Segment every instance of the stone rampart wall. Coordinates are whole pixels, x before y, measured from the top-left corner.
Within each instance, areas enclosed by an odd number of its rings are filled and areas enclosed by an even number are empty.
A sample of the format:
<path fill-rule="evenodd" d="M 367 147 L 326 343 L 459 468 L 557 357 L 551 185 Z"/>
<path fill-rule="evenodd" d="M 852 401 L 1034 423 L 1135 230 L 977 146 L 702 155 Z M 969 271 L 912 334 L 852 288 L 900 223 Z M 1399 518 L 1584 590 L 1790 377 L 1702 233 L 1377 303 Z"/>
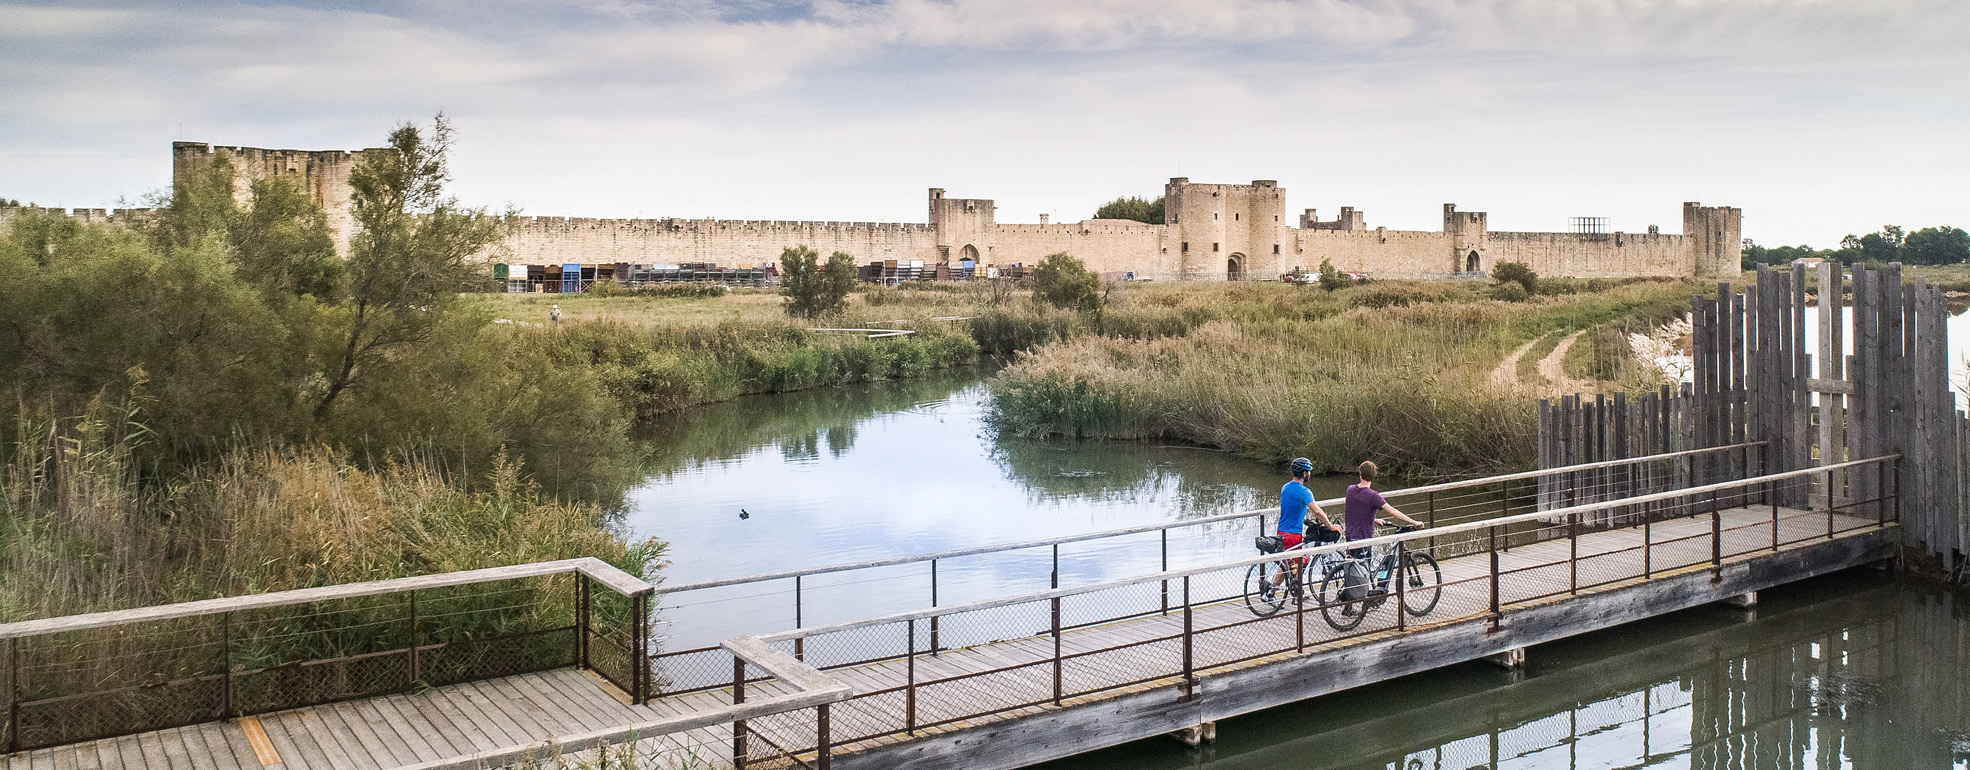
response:
<path fill-rule="evenodd" d="M 1487 233 L 1484 243 L 1485 271 L 1501 261 L 1524 262 L 1542 276 L 1582 278 L 1611 278 L 1637 276 L 1692 275 L 1696 266 L 1685 236 L 1617 233 L 1589 235 L 1568 233 L 1500 232 Z"/>
<path fill-rule="evenodd" d="M 859 264 L 875 260 L 937 259 L 936 231 L 926 224 L 851 222 L 672 219 L 602 219 L 523 216 L 512 235 L 486 255 L 496 261 L 530 264 L 624 262 L 639 264 L 697 262 L 713 262 L 732 267 L 777 262 L 785 247 L 806 246 L 825 256 L 839 250 L 854 256 Z"/>

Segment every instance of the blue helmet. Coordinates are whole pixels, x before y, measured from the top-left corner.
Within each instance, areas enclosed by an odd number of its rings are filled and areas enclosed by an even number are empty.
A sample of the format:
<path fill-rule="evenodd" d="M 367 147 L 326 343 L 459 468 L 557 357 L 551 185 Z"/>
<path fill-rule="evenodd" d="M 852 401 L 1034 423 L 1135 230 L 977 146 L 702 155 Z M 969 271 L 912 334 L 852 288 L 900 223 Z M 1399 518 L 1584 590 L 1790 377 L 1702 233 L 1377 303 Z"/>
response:
<path fill-rule="evenodd" d="M 1300 457 L 1292 460 L 1289 464 L 1291 472 L 1295 474 L 1308 473 L 1313 470 L 1313 465 L 1310 460 L 1304 457 Z"/>

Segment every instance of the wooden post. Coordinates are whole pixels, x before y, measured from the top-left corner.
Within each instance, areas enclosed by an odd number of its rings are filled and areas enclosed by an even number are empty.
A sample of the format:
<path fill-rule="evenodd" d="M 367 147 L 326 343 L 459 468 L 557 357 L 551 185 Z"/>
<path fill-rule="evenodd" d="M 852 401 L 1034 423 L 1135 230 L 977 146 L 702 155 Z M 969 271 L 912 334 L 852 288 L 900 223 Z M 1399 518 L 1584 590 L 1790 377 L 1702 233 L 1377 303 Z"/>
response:
<path fill-rule="evenodd" d="M 1644 545 L 1643 549 L 1644 575 L 1645 580 L 1652 577 L 1652 516 L 1647 516 L 1643 520 Z"/>
<path fill-rule="evenodd" d="M 21 730 L 22 724 L 21 703 L 21 677 L 20 646 L 23 640 L 19 638 L 9 639 L 9 666 L 8 689 L 9 700 L 8 719 L 9 724 L 8 739 L 8 750 L 9 754 L 19 752 L 21 748 Z"/>
<path fill-rule="evenodd" d="M 1195 686 L 1194 663 L 1193 611 L 1190 586 L 1191 580 L 1189 574 L 1182 577 L 1183 609 L 1182 656 L 1184 697 L 1187 699 L 1193 695 Z"/>
<path fill-rule="evenodd" d="M 1053 701 L 1055 705 L 1060 705 L 1063 698 L 1062 646 L 1061 627 L 1061 597 L 1053 597 L 1051 601 L 1051 633 L 1053 644 Z"/>
<path fill-rule="evenodd" d="M 1169 568 L 1168 553 L 1168 533 L 1169 529 L 1166 527 L 1160 530 L 1161 542 L 1161 572 L 1168 572 Z M 1161 613 L 1166 616 L 1169 610 L 1169 582 L 1166 577 L 1160 581 Z"/>
<path fill-rule="evenodd" d="M 932 616 L 929 620 L 930 630 L 929 651 L 934 657 L 941 650 L 940 631 L 940 616 Z M 933 558 L 930 562 L 930 575 L 931 605 L 932 609 L 938 606 L 938 579 L 937 560 Z"/>
<path fill-rule="evenodd" d="M 219 718 L 226 719 L 233 717 L 233 689 L 231 616 L 232 612 L 221 613 L 221 665 L 222 671 Z M 413 656 L 416 652 L 414 643 L 411 647 Z M 414 684 L 415 678 L 409 680 Z"/>
<path fill-rule="evenodd" d="M 1490 608 L 1494 630 L 1501 619 L 1500 566 L 1497 532 L 1497 525 L 1492 525 L 1488 530 L 1490 537 L 1489 559 L 1490 577 Z"/>
<path fill-rule="evenodd" d="M 1050 587 L 1058 589 L 1059 585 L 1060 572 L 1059 565 L 1059 543 L 1052 544 L 1052 565 L 1050 581 Z M 1263 534 L 1263 516 L 1261 516 L 1261 534 Z"/>
<path fill-rule="evenodd" d="M 906 719 L 906 734 L 914 735 L 917 711 L 916 705 L 915 656 L 915 619 L 906 621 Z"/>
<path fill-rule="evenodd" d="M 1406 541 L 1397 541 L 1393 555 L 1392 572 L 1392 579 L 1395 584 L 1396 608 L 1396 632 L 1406 631 L 1406 589 L 1407 577 L 1405 570 Z"/>
<path fill-rule="evenodd" d="M 1721 560 L 1722 556 L 1721 535 L 1721 519 L 1718 504 L 1718 493 L 1714 490 L 1710 495 L 1710 501 L 1712 532 L 1712 547 L 1713 583 L 1721 578 Z"/>
<path fill-rule="evenodd" d="M 1570 594 L 1578 594 L 1578 544 L 1580 517 L 1581 513 L 1577 511 L 1569 515 L 1569 552 Z"/>
<path fill-rule="evenodd" d="M 734 720 L 733 731 L 733 763 L 735 770 L 744 770 L 747 763 L 747 721 L 743 719 Z M 745 697 L 745 677 L 746 663 L 744 659 L 734 655 L 733 705 L 743 704 Z"/>
<path fill-rule="evenodd" d="M 817 706 L 817 770 L 831 770 L 831 758 L 830 713 L 829 704 L 823 704 Z"/>
<path fill-rule="evenodd" d="M 654 686 L 652 681 L 649 650 L 650 634 L 649 622 L 656 596 L 652 593 L 634 596 L 631 601 L 633 617 L 632 635 L 636 640 L 632 648 L 632 673 L 633 679 L 632 703 L 639 705 L 645 703 L 652 697 Z"/>
<path fill-rule="evenodd" d="M 804 627 L 803 608 L 803 583 L 801 575 L 795 575 L 794 579 L 795 629 Z M 797 660 L 804 660 L 804 637 L 796 637 L 794 641 L 794 655 Z"/>
<path fill-rule="evenodd" d="M 410 691 L 414 691 L 417 683 L 421 681 L 420 637 L 416 606 L 416 591 L 412 590 L 408 592 L 409 646 L 410 650 L 408 658 Z M 585 644 L 586 623 L 585 608 L 578 609 L 578 614 L 584 614 L 578 636 L 585 640 L 580 643 Z M 584 668 L 586 663 L 584 658 Z"/>

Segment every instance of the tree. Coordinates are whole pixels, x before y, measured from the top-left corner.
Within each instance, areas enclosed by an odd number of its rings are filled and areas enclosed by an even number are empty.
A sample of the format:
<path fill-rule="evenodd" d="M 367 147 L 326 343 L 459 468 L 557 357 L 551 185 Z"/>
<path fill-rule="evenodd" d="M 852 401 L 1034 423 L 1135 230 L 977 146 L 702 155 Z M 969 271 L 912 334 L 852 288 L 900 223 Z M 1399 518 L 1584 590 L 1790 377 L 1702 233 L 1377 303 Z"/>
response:
<path fill-rule="evenodd" d="M 856 280 L 856 269 L 853 256 L 839 251 L 832 253 L 826 263 L 821 263 L 818 252 L 806 246 L 785 247 L 779 262 L 787 315 L 798 318 L 817 318 L 840 312 L 846 308 L 846 299 Z"/>
<path fill-rule="evenodd" d="M 1946 265 L 1963 263 L 1970 260 L 1970 232 L 1954 227 L 1942 226 L 1920 229 L 1908 234 L 1903 243 L 1904 259 L 1911 264 L 1922 265 Z"/>
<path fill-rule="evenodd" d="M 499 239 L 507 222 L 479 208 L 464 208 L 444 191 L 449 178 L 448 159 L 454 136 L 448 119 L 440 113 L 428 133 L 413 123 L 403 123 L 390 134 L 388 152 L 370 154 L 350 175 L 352 213 L 358 228 L 350 243 L 346 301 L 326 388 L 316 407 L 317 420 L 325 417 L 339 396 L 374 369 L 387 366 L 393 350 L 428 339 L 459 291 L 472 284 L 473 269 L 466 259 Z"/>
<path fill-rule="evenodd" d="M 233 257 L 242 280 L 278 295 L 308 295 L 327 300 L 339 297 L 345 267 L 337 254 L 323 210 L 294 181 L 283 178 L 263 178 L 252 183 L 249 207 L 239 215 L 230 229 Z"/>
<path fill-rule="evenodd" d="M 1131 196 L 1118 198 L 1098 208 L 1094 215 L 1094 219 L 1122 219 L 1138 221 L 1151 224 L 1165 224 L 1164 197 L 1159 197 L 1153 201 Z"/>
<path fill-rule="evenodd" d="M 1493 279 L 1501 283 L 1518 283 L 1527 294 L 1537 294 L 1538 276 L 1526 263 L 1508 261 L 1496 264 L 1492 272 Z"/>
<path fill-rule="evenodd" d="M 1102 302 L 1099 277 L 1087 269 L 1081 261 L 1065 252 L 1057 252 L 1044 258 L 1035 269 L 1031 278 L 1034 302 L 1091 313 L 1099 313 Z"/>
<path fill-rule="evenodd" d="M 1346 285 L 1349 280 L 1327 258 L 1323 258 L 1318 268 L 1318 282 L 1322 289 L 1328 291 L 1334 291 Z"/>

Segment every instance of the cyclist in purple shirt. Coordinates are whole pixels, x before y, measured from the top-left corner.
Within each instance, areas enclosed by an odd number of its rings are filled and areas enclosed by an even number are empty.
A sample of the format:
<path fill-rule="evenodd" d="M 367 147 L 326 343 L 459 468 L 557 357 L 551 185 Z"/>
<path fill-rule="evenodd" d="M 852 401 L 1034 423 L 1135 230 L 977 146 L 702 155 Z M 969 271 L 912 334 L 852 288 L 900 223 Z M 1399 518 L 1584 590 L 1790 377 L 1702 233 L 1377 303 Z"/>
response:
<path fill-rule="evenodd" d="M 1377 519 L 1377 514 L 1385 512 L 1411 526 L 1422 527 L 1422 523 L 1406 515 L 1387 502 L 1381 494 L 1371 488 L 1378 469 L 1372 461 L 1364 461 L 1358 467 L 1359 483 L 1347 488 L 1345 492 L 1345 539 L 1352 541 L 1373 538 L 1376 524 L 1386 524 L 1387 520 Z M 1356 558 L 1367 558 L 1368 548 L 1350 550 L 1350 555 Z"/>

